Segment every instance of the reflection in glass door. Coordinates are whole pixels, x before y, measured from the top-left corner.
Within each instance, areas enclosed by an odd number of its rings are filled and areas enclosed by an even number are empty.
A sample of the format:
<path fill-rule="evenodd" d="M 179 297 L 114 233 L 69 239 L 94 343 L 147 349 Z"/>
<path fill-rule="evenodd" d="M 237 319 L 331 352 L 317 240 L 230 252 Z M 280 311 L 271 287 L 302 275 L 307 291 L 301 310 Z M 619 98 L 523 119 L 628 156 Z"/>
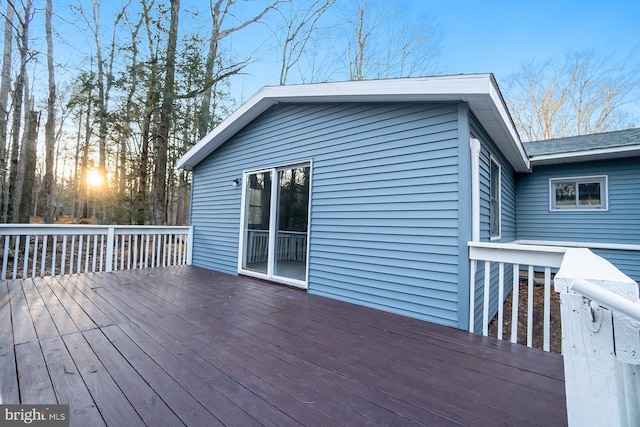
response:
<path fill-rule="evenodd" d="M 284 279 L 284 282 L 299 285 L 306 285 L 309 209 L 310 179 L 311 167 L 307 165 L 298 165 L 260 172 L 244 174 L 244 190 L 242 260 L 241 269 L 247 273 L 255 272 L 260 277 Z"/>
<path fill-rule="evenodd" d="M 244 250 L 242 268 L 266 274 L 268 270 L 269 240 L 269 236 L 272 177 L 272 172 L 262 172 L 246 175 L 244 184 L 245 190 L 245 214 L 243 231 L 244 245 Z"/>
<path fill-rule="evenodd" d="M 309 198 L 310 166 L 302 166 L 278 171 L 278 201 L 277 208 L 276 255 L 274 261 L 274 275 L 297 280 L 304 281 L 306 277 Z"/>

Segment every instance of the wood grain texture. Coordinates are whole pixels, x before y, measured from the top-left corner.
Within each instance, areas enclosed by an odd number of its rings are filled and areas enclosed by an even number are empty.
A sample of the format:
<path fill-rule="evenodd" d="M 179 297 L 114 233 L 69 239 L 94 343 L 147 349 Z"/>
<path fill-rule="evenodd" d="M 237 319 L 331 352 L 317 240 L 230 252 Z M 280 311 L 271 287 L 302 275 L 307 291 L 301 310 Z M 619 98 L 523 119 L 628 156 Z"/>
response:
<path fill-rule="evenodd" d="M 64 276 L 52 280 L 34 279 L 30 286 L 17 282 L 0 282 L 0 328 L 11 333 L 11 339 L 2 336 L 0 343 L 17 356 L 17 380 L 0 357 L 0 384 L 20 384 L 20 401 L 47 399 L 71 404 L 72 425 L 83 425 L 98 412 L 96 424 L 117 425 L 376 425 L 565 425 L 566 417 L 562 356 L 311 294 L 258 280 L 190 267 L 165 268 Z M 70 321 L 77 331 L 37 340 L 36 331 L 45 331 L 38 309 L 46 309 L 57 326 L 56 319 Z M 20 325 L 13 327 L 13 306 Z M 77 332 L 78 324 L 95 327 Z M 81 308 L 83 314 L 69 314 Z"/>

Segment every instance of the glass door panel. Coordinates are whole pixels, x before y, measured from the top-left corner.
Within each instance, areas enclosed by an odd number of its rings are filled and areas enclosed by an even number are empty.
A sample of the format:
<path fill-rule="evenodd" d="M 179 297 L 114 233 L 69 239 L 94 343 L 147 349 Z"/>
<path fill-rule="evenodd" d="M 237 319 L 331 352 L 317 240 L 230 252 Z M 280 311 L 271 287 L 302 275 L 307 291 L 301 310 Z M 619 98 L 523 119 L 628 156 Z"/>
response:
<path fill-rule="evenodd" d="M 269 235 L 271 200 L 272 172 L 258 172 L 260 173 L 249 174 L 245 176 L 245 215 L 243 227 L 244 248 L 242 268 L 266 274 L 268 273 L 269 251 Z"/>
<path fill-rule="evenodd" d="M 302 281 L 306 281 L 309 200 L 310 171 L 309 165 L 278 170 L 278 181 L 276 235 L 274 263 L 274 275 Z"/>

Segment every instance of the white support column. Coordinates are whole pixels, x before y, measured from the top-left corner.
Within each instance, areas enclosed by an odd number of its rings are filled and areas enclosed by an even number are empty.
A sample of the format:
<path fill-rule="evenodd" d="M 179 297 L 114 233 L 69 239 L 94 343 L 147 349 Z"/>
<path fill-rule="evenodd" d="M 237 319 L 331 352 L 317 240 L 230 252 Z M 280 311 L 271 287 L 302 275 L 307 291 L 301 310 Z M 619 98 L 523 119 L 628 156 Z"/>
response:
<path fill-rule="evenodd" d="M 471 211 L 472 213 L 472 241 L 476 242 L 480 242 L 480 175 L 479 160 L 481 145 L 479 139 L 470 138 L 471 164 L 471 181 L 472 203 Z M 469 293 L 470 297 L 469 302 L 469 332 L 475 332 L 475 293 L 477 264 L 477 260 L 471 260 L 470 270 Z"/>
<path fill-rule="evenodd" d="M 193 242 L 193 226 L 189 226 L 188 236 L 187 240 L 187 250 L 186 265 L 192 265 Z"/>

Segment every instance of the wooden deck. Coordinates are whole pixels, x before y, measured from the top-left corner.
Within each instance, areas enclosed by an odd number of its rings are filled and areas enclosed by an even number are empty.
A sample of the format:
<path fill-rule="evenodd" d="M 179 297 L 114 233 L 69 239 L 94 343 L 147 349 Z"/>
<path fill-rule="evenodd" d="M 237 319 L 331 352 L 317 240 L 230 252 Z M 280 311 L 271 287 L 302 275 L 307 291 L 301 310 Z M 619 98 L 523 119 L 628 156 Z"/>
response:
<path fill-rule="evenodd" d="M 167 268 L 0 282 L 0 390 L 2 403 L 70 403 L 71 425 L 83 426 L 186 425 L 194 426 L 233 425 L 412 425 L 566 425 L 566 413 L 562 360 L 561 356 L 330 299 L 244 277 L 236 277 L 192 267 Z"/>

